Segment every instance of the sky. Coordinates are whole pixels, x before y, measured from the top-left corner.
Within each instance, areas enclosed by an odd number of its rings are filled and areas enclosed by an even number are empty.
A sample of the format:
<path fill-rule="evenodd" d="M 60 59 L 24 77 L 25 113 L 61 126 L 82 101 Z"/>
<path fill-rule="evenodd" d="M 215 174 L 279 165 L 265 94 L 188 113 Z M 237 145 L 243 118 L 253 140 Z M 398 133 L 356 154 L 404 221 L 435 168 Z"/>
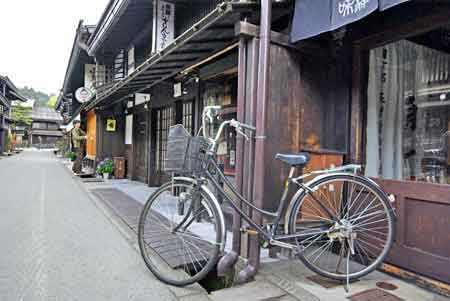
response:
<path fill-rule="evenodd" d="M 0 74 L 7 76 L 19 87 L 28 86 L 46 93 L 58 93 L 62 86 L 76 31 L 79 20 L 83 19 L 87 25 L 96 24 L 107 5 L 108 0 L 1 0 L 0 11 Z"/>

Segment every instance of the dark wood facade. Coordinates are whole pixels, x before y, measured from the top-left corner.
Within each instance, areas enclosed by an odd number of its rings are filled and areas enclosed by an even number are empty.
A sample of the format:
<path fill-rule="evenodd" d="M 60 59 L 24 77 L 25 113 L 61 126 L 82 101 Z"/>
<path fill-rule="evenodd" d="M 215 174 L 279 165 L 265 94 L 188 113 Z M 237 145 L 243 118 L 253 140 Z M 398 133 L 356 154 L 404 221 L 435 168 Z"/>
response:
<path fill-rule="evenodd" d="M 267 210 L 276 208 L 281 192 L 274 183 L 281 183 L 287 177 L 288 169 L 280 162 L 274 161 L 274 155 L 278 152 L 294 153 L 307 150 L 314 155 L 308 169 L 326 168 L 344 163 L 356 163 L 365 165 L 367 147 L 367 97 L 369 65 L 369 50 L 398 40 L 411 38 L 442 26 L 448 26 L 450 11 L 447 5 L 415 3 L 409 3 L 386 12 L 375 14 L 346 28 L 346 34 L 340 38 L 327 34 L 299 43 L 293 47 L 287 43 L 288 37 L 274 31 L 271 35 L 269 97 L 265 113 L 266 141 L 264 149 L 265 175 L 262 203 Z M 450 229 L 449 203 L 446 196 L 450 194 L 450 185 L 393 180 L 377 177 L 376 181 L 389 193 L 396 197 L 395 207 L 398 216 L 395 243 L 387 262 L 393 265 L 442 282 L 450 283 L 448 271 L 450 267 L 448 240 Z M 258 97 L 255 85 L 260 74 L 258 67 L 259 27 L 242 23 L 236 27 L 242 38 L 240 50 L 240 75 L 246 79 L 241 92 L 243 101 L 238 110 L 239 118 L 251 124 L 257 123 L 257 109 L 254 99 Z M 254 164 L 264 164 L 258 161 L 252 162 L 255 152 L 254 143 L 238 140 L 238 155 L 243 156 L 242 175 L 238 175 L 237 185 L 247 197 L 253 198 L 255 181 L 252 175 Z M 256 251 L 258 242 L 250 238 L 250 248 L 244 254 L 254 258 L 260 254 Z M 239 242 L 235 242 L 234 249 L 239 250 Z M 239 237 L 238 226 L 234 234 Z"/>
<path fill-rule="evenodd" d="M 367 91 L 369 67 L 369 51 L 374 48 L 432 30 L 449 23 L 450 9 L 446 4 L 429 4 L 413 1 L 381 13 L 377 12 L 334 33 L 328 33 L 291 45 L 287 34 L 290 25 L 282 20 L 291 18 L 289 10 L 274 10 L 269 61 L 268 95 L 264 112 L 261 108 L 258 83 L 264 69 L 260 64 L 260 35 L 258 24 L 259 13 L 252 15 L 250 9 L 230 14 L 227 20 L 217 11 L 216 20 L 206 19 L 203 30 L 193 29 L 188 26 L 206 14 L 202 9 L 187 5 L 189 9 L 202 10 L 198 14 L 191 12 L 176 25 L 178 35 L 184 32 L 179 44 L 173 45 L 158 55 L 149 53 L 143 48 L 135 50 L 142 54 L 136 63 L 146 58 L 146 64 L 130 76 L 124 72 L 124 78 L 105 88 L 90 106 L 98 108 L 97 152 L 103 157 L 127 156 L 128 177 L 158 186 L 169 178 L 162 172 L 168 128 L 173 124 L 182 123 L 194 133 L 199 129 L 200 113 L 205 102 L 204 95 L 206 83 L 221 73 L 235 76 L 236 84 L 232 89 L 237 101 L 227 108 L 227 114 L 247 123 L 264 127 L 265 140 L 258 145 L 258 150 L 264 149 L 262 155 L 255 162 L 256 144 L 240 137 L 236 137 L 235 182 L 240 191 L 251 200 L 255 197 L 265 209 L 276 209 L 281 193 L 282 182 L 287 176 L 288 168 L 273 158 L 277 152 L 294 153 L 308 150 L 314 156 L 308 169 L 320 169 L 347 163 L 366 164 Z M 391 264 L 443 282 L 450 283 L 448 237 L 450 230 L 450 204 L 445 196 L 450 192 L 450 186 L 399 180 L 389 180 L 378 176 L 377 180 L 384 189 L 396 196 L 395 206 L 398 216 L 396 242 L 388 260 Z M 125 114 L 133 114 L 133 143 L 125 145 Z M 259 241 L 252 238 L 250 249 L 242 252 L 257 264 L 259 256 Z M 151 95 L 149 102 L 128 108 L 125 102 L 134 102 L 132 95 L 137 92 Z M 117 119 L 117 133 L 107 133 L 104 128 L 106 119 L 112 116 Z M 240 253 L 240 220 L 236 216 L 234 249 Z M 263 180 L 256 183 L 261 190 L 255 191 L 255 165 L 260 165 L 265 176 Z M 130 46 L 119 41 L 120 47 L 110 47 L 115 53 L 105 53 L 105 62 L 123 49 Z M 174 83 L 182 83 L 182 96 L 174 97 Z M 242 16 L 248 17 L 247 22 L 240 22 Z M 142 26 L 143 33 L 149 26 Z"/>
<path fill-rule="evenodd" d="M 6 149 L 7 136 L 10 135 L 11 116 L 11 107 L 13 101 L 17 101 L 26 102 L 26 98 L 22 96 L 19 92 L 17 88 L 9 78 L 5 76 L 0 76 L 0 155 L 9 150 Z"/>
<path fill-rule="evenodd" d="M 32 109 L 31 117 L 30 115 L 32 121 L 30 133 L 30 145 L 35 147 L 42 148 L 53 148 L 56 146 L 56 142 L 64 136 L 60 128 L 63 118 L 53 109 L 45 107 L 36 107 Z"/>
<path fill-rule="evenodd" d="M 450 284 L 450 266 L 448 236 L 450 232 L 450 204 L 448 196 L 450 192 L 450 186 L 446 185 L 403 180 L 403 181 L 380 178 L 374 179 L 389 193 L 393 194 L 396 198 L 395 206 L 398 217 L 395 242 L 387 262 L 402 268 Z M 394 10 L 388 14 L 377 19 L 370 20 L 372 25 L 367 27 L 363 38 L 356 38 L 353 43 L 353 77 L 351 117 L 351 158 L 354 162 L 365 163 L 366 145 L 367 138 L 365 130 L 367 122 L 367 81 L 369 70 L 369 50 L 404 39 L 409 39 L 421 34 L 427 33 L 440 27 L 449 25 L 450 7 L 446 5 L 411 4 Z"/>
<path fill-rule="evenodd" d="M 448 6 L 417 4 L 412 3 L 385 13 L 378 13 L 347 28 L 347 36 L 341 41 L 335 41 L 325 35 L 296 45 L 296 49 L 283 45 L 278 35 L 273 35 L 271 49 L 271 74 L 270 95 L 266 117 L 268 142 L 266 146 L 265 156 L 266 168 L 270 169 L 265 184 L 264 203 L 267 208 L 274 208 L 281 192 L 273 188 L 273 183 L 280 183 L 287 175 L 287 169 L 280 163 L 273 161 L 274 153 L 281 151 L 290 152 L 311 151 L 322 159 L 314 160 L 317 168 L 330 167 L 341 160 L 346 163 L 357 163 L 365 165 L 367 116 L 367 86 L 369 62 L 368 50 L 406 38 L 410 38 L 448 24 L 450 13 Z M 450 262 L 447 236 L 450 230 L 450 221 L 448 197 L 450 190 L 448 185 L 376 178 L 375 180 L 388 192 L 396 196 L 395 207 L 398 215 L 395 244 L 388 258 L 388 263 L 430 278 L 450 283 L 448 271 Z M 246 54 L 247 66 L 256 61 L 247 47 Z M 252 87 L 251 67 L 247 71 L 248 87 Z M 319 46 L 322 51 L 308 51 L 311 45 Z M 254 38 L 246 38 L 247 46 L 258 41 Z M 249 100 L 255 95 L 251 93 L 245 97 Z M 245 35 L 249 35 L 249 30 L 242 30 Z M 244 193 L 249 184 L 244 183 Z M 244 175 L 249 174 L 244 167 Z"/>

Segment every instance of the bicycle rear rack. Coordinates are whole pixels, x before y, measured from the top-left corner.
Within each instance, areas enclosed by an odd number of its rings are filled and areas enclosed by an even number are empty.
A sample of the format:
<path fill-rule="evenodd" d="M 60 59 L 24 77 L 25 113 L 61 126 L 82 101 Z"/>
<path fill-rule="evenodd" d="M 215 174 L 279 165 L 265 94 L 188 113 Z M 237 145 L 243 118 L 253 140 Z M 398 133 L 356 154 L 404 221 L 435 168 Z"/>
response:
<path fill-rule="evenodd" d="M 292 180 L 297 181 L 308 177 L 312 175 L 324 174 L 340 172 L 351 172 L 355 174 L 362 170 L 362 166 L 361 165 L 353 164 L 347 164 L 349 165 L 338 166 L 340 167 L 335 167 L 327 169 L 312 171 L 302 175 Z"/>

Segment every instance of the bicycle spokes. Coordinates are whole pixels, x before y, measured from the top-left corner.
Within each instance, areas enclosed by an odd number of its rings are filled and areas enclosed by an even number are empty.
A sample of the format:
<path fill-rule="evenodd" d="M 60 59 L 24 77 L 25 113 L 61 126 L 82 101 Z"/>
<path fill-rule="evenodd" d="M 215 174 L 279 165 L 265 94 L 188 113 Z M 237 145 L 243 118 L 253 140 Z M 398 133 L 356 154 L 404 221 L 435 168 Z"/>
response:
<path fill-rule="evenodd" d="M 145 208 L 141 217 L 139 228 L 139 240 L 141 251 L 148 266 L 155 275 L 169 283 L 177 285 L 185 285 L 197 281 L 206 275 L 216 262 L 222 243 L 222 231 L 217 213 L 209 201 L 191 186 L 178 183 L 172 183 L 162 187 L 157 193 L 153 194 Z"/>
<path fill-rule="evenodd" d="M 345 280 L 358 277 L 368 272 L 384 258 L 392 240 L 392 217 L 385 198 L 369 184 L 349 176 L 339 179 L 331 179 L 315 186 L 311 195 L 306 195 L 302 200 L 298 208 L 295 223 L 296 234 L 302 231 L 322 230 L 326 229 L 325 233 L 316 234 L 302 240 L 297 238 L 297 245 L 300 246 L 302 260 L 320 274 L 328 277 Z M 329 217 L 327 212 L 317 205 L 317 198 L 340 218 L 336 221 L 332 221 Z"/>

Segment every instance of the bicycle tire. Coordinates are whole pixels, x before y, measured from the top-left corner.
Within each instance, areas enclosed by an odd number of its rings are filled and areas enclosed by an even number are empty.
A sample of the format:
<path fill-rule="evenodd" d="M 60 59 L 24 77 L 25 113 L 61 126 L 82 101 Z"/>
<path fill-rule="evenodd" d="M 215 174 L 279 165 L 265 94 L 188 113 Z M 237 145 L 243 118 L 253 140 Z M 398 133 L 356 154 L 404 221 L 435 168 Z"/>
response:
<path fill-rule="evenodd" d="M 150 196 L 143 209 L 139 220 L 138 237 L 139 246 L 141 255 L 148 269 L 161 281 L 167 284 L 180 287 L 186 286 L 197 282 L 205 278 L 214 267 L 218 261 L 221 250 L 224 243 L 222 240 L 225 229 L 223 229 L 222 216 L 220 210 L 207 193 L 203 189 L 199 190 L 201 197 L 201 205 L 207 213 L 212 215 L 212 220 L 215 221 L 213 226 L 216 231 L 212 243 L 211 251 L 208 253 L 209 257 L 204 261 L 208 261 L 202 266 L 200 271 L 191 271 L 187 272 L 171 268 L 164 258 L 162 252 L 159 255 L 154 248 L 146 240 L 150 231 L 146 231 L 146 223 L 149 219 L 150 212 L 154 212 L 152 206 L 158 198 L 169 189 L 180 188 L 194 189 L 192 182 L 181 180 L 174 180 L 163 185 Z M 182 237 L 186 238 L 187 233 L 189 233 L 189 239 L 197 234 L 190 232 L 176 232 L 166 234 L 168 235 Z M 192 258 L 194 252 L 202 254 L 200 249 L 189 242 L 194 251 L 185 251 L 187 259 Z M 155 225 L 155 222 L 162 223 L 154 218 L 151 225 Z M 194 261 L 190 266 L 198 267 Z M 183 240 L 182 244 L 187 245 Z M 187 210 L 191 212 L 191 207 Z"/>
<path fill-rule="evenodd" d="M 321 177 L 309 183 L 309 188 L 313 191 L 318 191 L 320 186 L 335 181 L 351 181 L 360 184 L 370 192 L 377 196 L 383 207 L 386 215 L 387 227 L 386 243 L 381 252 L 373 262 L 367 267 L 358 272 L 346 274 L 332 273 L 321 268 L 317 265 L 313 263 L 305 256 L 305 252 L 301 251 L 298 255 L 299 259 L 311 270 L 320 275 L 327 278 L 342 281 L 347 279 L 352 280 L 360 278 L 372 272 L 383 263 L 392 245 L 395 234 L 395 216 L 389 200 L 387 196 L 376 184 L 364 177 L 352 174 L 332 174 Z M 306 205 L 306 201 L 309 194 L 304 191 L 291 201 L 294 202 L 293 209 L 290 214 L 289 219 L 289 233 L 292 234 L 296 233 L 298 219 L 301 215 L 302 205 Z M 362 253 L 364 247 L 357 251 Z M 347 252 L 351 249 L 348 247 Z M 342 244 L 340 248 L 344 248 Z M 330 249 L 330 253 L 334 252 Z M 333 245 L 329 248 L 332 249 Z M 363 246 L 362 242 L 360 245 Z"/>

